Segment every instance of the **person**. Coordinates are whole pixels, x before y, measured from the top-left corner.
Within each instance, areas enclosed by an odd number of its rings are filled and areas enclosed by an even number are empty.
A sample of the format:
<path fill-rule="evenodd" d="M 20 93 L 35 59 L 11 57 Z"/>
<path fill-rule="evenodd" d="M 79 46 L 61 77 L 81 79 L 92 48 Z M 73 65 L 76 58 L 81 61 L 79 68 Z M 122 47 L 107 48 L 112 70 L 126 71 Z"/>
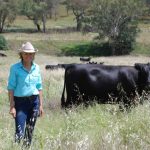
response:
<path fill-rule="evenodd" d="M 39 66 L 35 63 L 34 62 L 34 58 L 35 54 L 38 50 L 34 48 L 32 44 L 29 42 L 24 43 L 26 44 L 22 44 L 22 46 L 19 50 L 19 54 L 21 61 L 18 62 L 10 67 L 10 71 L 9 73 L 7 89 L 8 89 L 8 93 L 10 104 L 10 112 L 9 112 L 13 117 L 15 120 L 15 129 L 16 127 L 15 134 L 15 142 L 20 143 L 21 140 L 23 144 L 23 145 L 30 146 L 32 140 L 33 132 L 37 118 L 38 116 L 42 116 L 44 112 L 43 109 L 42 86 L 42 82 L 40 70 Z"/>

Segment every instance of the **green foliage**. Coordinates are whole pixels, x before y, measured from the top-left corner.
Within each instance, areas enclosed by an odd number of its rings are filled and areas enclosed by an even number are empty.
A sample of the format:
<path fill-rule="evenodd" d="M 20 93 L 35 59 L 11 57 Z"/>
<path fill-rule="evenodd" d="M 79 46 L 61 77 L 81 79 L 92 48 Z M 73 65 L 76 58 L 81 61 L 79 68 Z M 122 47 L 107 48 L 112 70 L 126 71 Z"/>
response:
<path fill-rule="evenodd" d="M 109 43 L 99 43 L 93 42 L 95 43 L 91 42 L 93 43 L 89 43 L 73 44 L 68 44 L 68 46 L 62 48 L 62 53 L 68 56 L 108 56 L 112 55 L 111 50 L 111 46 L 110 48 Z"/>
<path fill-rule="evenodd" d="M 124 25 L 122 28 L 122 30 L 116 37 L 113 42 L 115 43 L 110 43 L 112 51 L 113 51 L 113 47 L 115 50 L 114 54 L 117 55 L 119 55 L 130 54 L 130 53 L 133 49 L 135 42 L 136 38 L 135 40 L 138 31 L 137 28 L 137 24 L 131 24 L 133 25 L 128 26 L 130 25 Z"/>
<path fill-rule="evenodd" d="M 7 0 L 4 0 L 0 1 L 0 33 L 3 32 L 4 28 L 5 27 L 12 23 L 15 19 L 17 13 L 18 7 L 18 0 L 9 0 L 5 1 Z"/>
<path fill-rule="evenodd" d="M 41 23 L 43 25 L 43 29 L 42 31 L 45 32 L 46 28 L 46 22 L 48 17 L 51 16 L 52 11 L 52 7 L 54 10 L 58 4 L 59 0 L 56 1 L 52 0 L 41 1 L 29 0 L 24 0 L 20 1 L 20 13 L 26 16 L 31 20 L 33 20 L 34 23 L 37 27 L 38 31 L 41 31 L 41 27 L 40 28 Z"/>
<path fill-rule="evenodd" d="M 150 56 L 150 44 L 148 44 L 136 43 L 134 47 L 134 49 L 131 54 L 138 55 L 143 55 Z"/>
<path fill-rule="evenodd" d="M 0 50 L 7 50 L 8 49 L 8 45 L 6 40 L 3 35 L 0 35 Z"/>
<path fill-rule="evenodd" d="M 70 10 L 68 9 L 72 10 L 73 13 L 75 17 L 77 25 L 76 27 L 77 31 L 81 31 L 83 22 L 83 20 L 85 13 L 89 7 L 90 5 L 90 0 L 83 0 L 85 1 L 81 0 L 65 0 L 64 3 L 65 4 L 67 9 Z"/>
<path fill-rule="evenodd" d="M 144 4 L 142 0 L 128 0 L 124 1 L 118 0 L 94 0 L 92 4 L 91 8 L 89 12 L 85 18 L 85 22 L 86 22 L 91 25 L 95 32 L 99 34 L 98 38 L 100 39 L 104 38 L 108 41 L 112 50 L 112 54 L 115 55 L 124 54 L 128 54 L 132 49 L 136 36 L 137 26 L 138 22 L 137 21 L 140 16 L 143 12 Z"/>

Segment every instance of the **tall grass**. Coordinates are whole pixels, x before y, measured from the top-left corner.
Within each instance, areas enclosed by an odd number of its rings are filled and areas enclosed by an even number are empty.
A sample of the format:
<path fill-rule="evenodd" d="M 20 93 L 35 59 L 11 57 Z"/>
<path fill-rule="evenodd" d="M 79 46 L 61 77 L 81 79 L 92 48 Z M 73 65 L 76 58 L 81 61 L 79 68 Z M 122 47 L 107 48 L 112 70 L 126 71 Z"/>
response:
<path fill-rule="evenodd" d="M 150 114 L 150 104 L 149 100 L 144 102 L 144 104 L 136 107 L 131 110 L 131 112 L 120 112 L 117 105 L 99 105 L 97 104 L 91 107 L 85 108 L 82 106 L 77 107 L 79 108 L 74 108 L 67 111 L 61 109 L 60 104 L 60 100 L 63 87 L 64 70 L 60 69 L 51 71 L 49 70 L 45 70 L 45 64 L 70 63 L 75 62 L 79 63 L 79 57 L 59 57 L 46 55 L 38 53 L 36 55 L 35 61 L 40 65 L 42 74 L 43 81 L 43 85 L 44 107 L 45 114 L 42 118 L 38 118 L 35 130 L 32 144 L 30 148 L 32 150 L 64 150 L 68 149 L 73 150 L 100 150 L 98 149 L 107 150 L 113 149 L 116 150 L 125 150 L 130 149 L 137 150 L 150 149 L 150 122 L 149 118 Z M 9 103 L 7 95 L 7 88 L 6 90 L 8 74 L 10 65 L 18 61 L 19 57 L 15 51 L 7 51 L 7 58 L 0 58 L 0 139 L 0 149 L 5 150 L 21 150 L 23 145 L 18 145 L 14 143 L 14 121 L 9 114 Z M 95 57 L 91 59 L 98 62 L 102 60 L 105 64 L 122 65 L 132 65 L 136 62 L 148 63 L 150 57 L 138 56 L 126 56 L 122 57 Z"/>
<path fill-rule="evenodd" d="M 39 53 L 36 54 L 35 62 L 39 64 L 41 69 L 43 81 L 43 86 L 44 108 L 45 114 L 42 118 L 38 118 L 34 133 L 33 141 L 30 149 L 33 150 L 131 150 L 146 150 L 150 149 L 150 118 L 149 120 L 150 112 L 150 99 L 144 101 L 144 105 L 139 105 L 131 110 L 131 112 L 120 112 L 117 105 L 99 105 L 97 104 L 92 107 L 84 108 L 82 105 L 77 108 L 73 108 L 67 111 L 61 109 L 60 103 L 61 95 L 63 88 L 64 70 L 60 69 L 52 71 L 44 69 L 46 64 L 71 63 L 80 63 L 79 57 L 57 57 L 56 54 L 60 54 L 61 48 L 70 45 L 75 45 L 78 43 L 85 43 L 91 42 L 95 34 L 91 33 L 84 35 L 77 32 L 69 32 L 65 30 L 50 30 L 51 28 L 64 29 L 69 23 L 69 27 L 75 27 L 75 23 L 72 16 L 66 17 L 65 16 L 64 12 L 59 20 L 48 20 L 47 26 L 49 29 L 47 34 L 33 32 L 31 33 L 24 33 L 28 30 L 31 31 L 35 28 L 32 22 L 25 18 L 18 18 L 14 23 L 10 30 L 11 32 L 3 34 L 8 41 L 10 50 L 5 52 L 8 57 L 0 57 L 0 140 L 0 150 L 21 150 L 23 145 L 18 145 L 14 143 L 14 120 L 9 114 L 9 103 L 7 93 L 7 81 L 10 65 L 20 60 L 16 51 L 24 41 L 31 41 L 35 47 L 39 48 Z M 138 62 L 143 63 L 149 62 L 149 57 L 138 55 L 135 51 L 134 55 L 117 57 L 93 57 L 91 61 L 104 62 L 104 64 L 117 65 L 133 65 Z M 142 32 L 138 38 L 137 38 L 139 54 L 145 50 L 145 44 L 147 48 L 145 54 L 149 51 L 150 37 L 149 31 L 145 32 L 144 28 L 148 29 L 150 25 L 141 25 Z M 22 31 L 23 32 L 18 32 L 18 28 Z M 26 30 L 25 29 L 24 24 L 26 24 Z"/>

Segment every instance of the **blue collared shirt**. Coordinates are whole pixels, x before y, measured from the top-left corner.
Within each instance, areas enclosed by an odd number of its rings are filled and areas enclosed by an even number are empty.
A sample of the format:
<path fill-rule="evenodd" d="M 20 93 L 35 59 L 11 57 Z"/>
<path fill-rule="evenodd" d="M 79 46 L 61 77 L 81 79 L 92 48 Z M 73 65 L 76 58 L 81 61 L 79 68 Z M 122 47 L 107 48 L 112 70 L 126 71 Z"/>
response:
<path fill-rule="evenodd" d="M 10 67 L 10 72 L 8 80 L 8 84 L 7 89 L 9 90 L 13 90 L 14 92 L 14 96 L 21 97 L 34 95 L 38 95 L 39 94 L 39 90 L 42 90 L 42 81 L 41 76 L 40 69 L 38 65 L 34 63 L 32 63 L 31 70 L 29 71 L 26 70 L 23 65 L 22 62 L 18 62 Z"/>

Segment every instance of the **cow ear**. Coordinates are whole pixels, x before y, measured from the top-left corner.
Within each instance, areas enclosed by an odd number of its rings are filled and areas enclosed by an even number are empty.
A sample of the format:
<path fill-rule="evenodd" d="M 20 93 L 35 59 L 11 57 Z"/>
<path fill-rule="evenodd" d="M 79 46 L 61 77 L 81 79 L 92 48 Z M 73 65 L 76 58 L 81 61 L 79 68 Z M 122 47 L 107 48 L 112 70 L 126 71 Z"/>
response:
<path fill-rule="evenodd" d="M 143 67 L 142 66 L 140 63 L 135 63 L 134 67 L 138 70 L 142 70 Z"/>
<path fill-rule="evenodd" d="M 136 63 L 135 66 L 135 68 L 141 72 L 141 73 L 145 73 L 144 74 L 149 72 L 147 65 L 139 63 Z"/>
<path fill-rule="evenodd" d="M 135 63 L 135 68 L 141 72 L 146 72 L 146 69 L 144 65 L 140 63 Z"/>

